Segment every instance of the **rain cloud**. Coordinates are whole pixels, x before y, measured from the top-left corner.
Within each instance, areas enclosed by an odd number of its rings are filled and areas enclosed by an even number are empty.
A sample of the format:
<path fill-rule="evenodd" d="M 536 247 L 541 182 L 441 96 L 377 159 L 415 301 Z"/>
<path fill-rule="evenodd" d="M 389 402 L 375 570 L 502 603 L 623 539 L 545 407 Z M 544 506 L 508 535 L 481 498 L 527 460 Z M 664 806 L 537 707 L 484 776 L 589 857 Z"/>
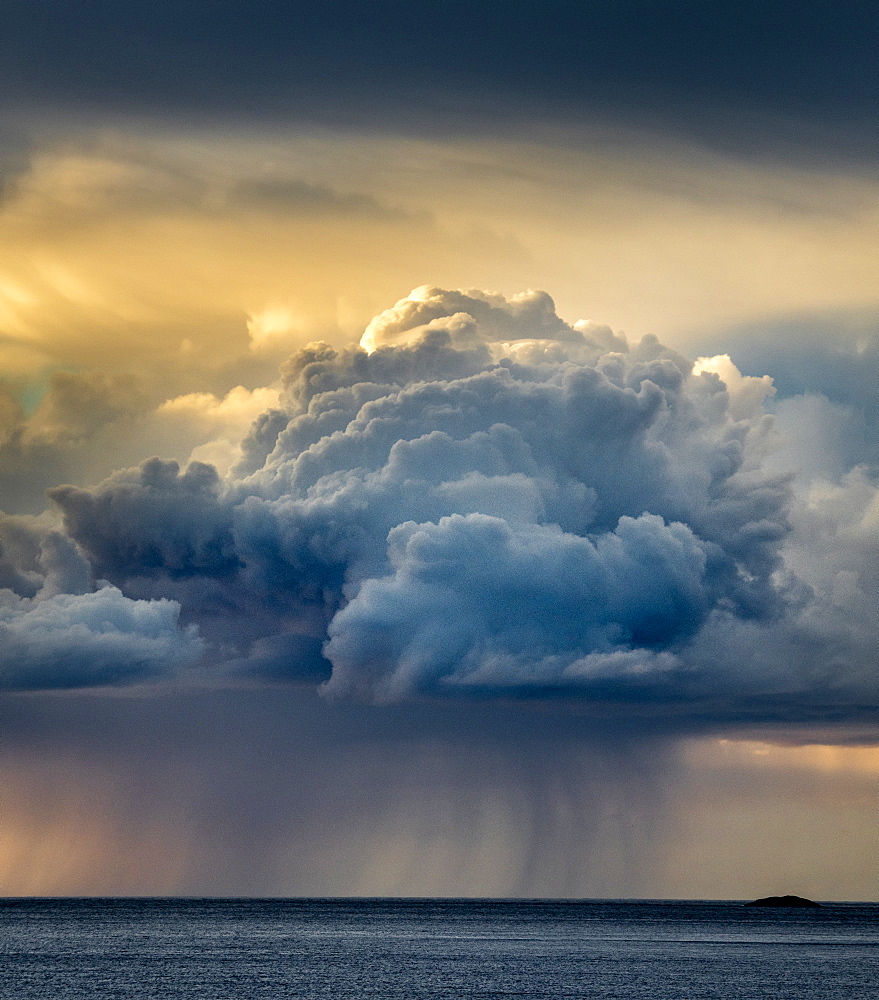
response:
<path fill-rule="evenodd" d="M 256 419 L 240 446 L 238 463 L 224 479 L 208 463 L 149 460 L 91 487 L 59 486 L 49 491 L 67 533 L 50 535 L 80 570 L 76 585 L 51 585 L 46 553 L 26 569 L 5 565 L 14 634 L 20 673 L 43 677 L 45 635 L 83 634 L 83 653 L 68 662 L 82 684 L 113 676 L 113 650 L 131 644 L 132 676 L 178 667 L 206 648 L 205 663 L 223 677 L 249 675 L 320 685 L 323 695 L 389 702 L 423 698 L 562 699 L 653 713 L 720 718 L 863 716 L 876 701 L 876 629 L 869 609 L 875 566 L 876 471 L 860 465 L 832 484 L 803 476 L 791 460 L 790 419 L 771 414 L 772 378 L 743 376 L 727 355 L 690 361 L 648 336 L 635 346 L 600 324 L 563 321 L 546 292 L 513 296 L 423 286 L 374 319 L 355 348 L 311 344 L 283 363 L 276 403 Z M 810 427 L 833 418 L 833 404 L 813 401 Z M 48 615 L 58 624 L 34 637 Z M 94 631 L 100 605 L 107 630 Z"/>

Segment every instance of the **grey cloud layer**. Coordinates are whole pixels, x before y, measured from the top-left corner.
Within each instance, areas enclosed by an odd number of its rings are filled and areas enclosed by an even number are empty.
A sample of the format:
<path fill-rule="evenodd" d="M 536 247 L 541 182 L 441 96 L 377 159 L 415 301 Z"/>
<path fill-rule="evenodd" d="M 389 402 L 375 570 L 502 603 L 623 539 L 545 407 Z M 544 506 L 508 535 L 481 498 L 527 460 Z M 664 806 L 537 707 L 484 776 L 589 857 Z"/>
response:
<path fill-rule="evenodd" d="M 864 469 L 837 484 L 838 496 L 809 492 L 774 457 L 779 429 L 764 409 L 769 380 L 740 377 L 728 361 L 696 367 L 649 337 L 631 349 L 604 327 L 562 322 L 544 292 L 515 297 L 423 287 L 374 320 L 363 337 L 367 350 L 312 345 L 284 364 L 282 404 L 257 420 L 244 443 L 240 467 L 222 482 L 209 466 L 150 461 L 88 490 L 63 487 L 51 493 L 94 571 L 134 601 L 176 600 L 229 670 L 324 682 L 325 694 L 384 701 L 423 696 L 564 697 L 636 705 L 650 711 L 761 718 L 774 712 L 796 720 L 869 713 L 876 704 L 876 634 L 867 597 L 877 561 L 862 544 L 876 518 L 875 483 Z M 832 561 L 810 555 L 816 536 L 806 512 L 822 520 L 821 544 L 835 553 Z"/>
<path fill-rule="evenodd" d="M 834 4 L 784 0 L 771 4 L 642 3 L 635 0 L 501 4 L 455 0 L 415 0 L 377 5 L 348 0 L 325 3 L 264 0 L 256 17 L 250 3 L 228 0 L 220 7 L 202 0 L 114 4 L 32 0 L 7 10 L 0 45 L 0 81 L 8 107 L 90 113 L 103 123 L 117 115 L 207 121 L 346 123 L 361 129 L 521 133 L 522 123 L 535 120 L 573 126 L 592 120 L 645 127 L 655 134 L 683 135 L 750 152 L 807 152 L 810 159 L 854 152 L 873 161 L 876 150 L 866 142 L 876 97 L 874 6 L 861 0 L 839 0 Z"/>

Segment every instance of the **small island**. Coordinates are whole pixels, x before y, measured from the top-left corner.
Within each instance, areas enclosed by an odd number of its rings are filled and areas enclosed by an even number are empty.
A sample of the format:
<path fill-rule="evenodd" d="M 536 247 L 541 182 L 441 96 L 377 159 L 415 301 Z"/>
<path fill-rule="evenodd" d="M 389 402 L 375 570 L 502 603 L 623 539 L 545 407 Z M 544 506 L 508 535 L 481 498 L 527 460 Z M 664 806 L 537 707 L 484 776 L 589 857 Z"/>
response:
<path fill-rule="evenodd" d="M 819 908 L 821 904 L 809 899 L 795 895 L 784 895 L 782 896 L 771 896 L 758 899 L 744 904 L 746 906 L 773 907 L 782 907 Z"/>

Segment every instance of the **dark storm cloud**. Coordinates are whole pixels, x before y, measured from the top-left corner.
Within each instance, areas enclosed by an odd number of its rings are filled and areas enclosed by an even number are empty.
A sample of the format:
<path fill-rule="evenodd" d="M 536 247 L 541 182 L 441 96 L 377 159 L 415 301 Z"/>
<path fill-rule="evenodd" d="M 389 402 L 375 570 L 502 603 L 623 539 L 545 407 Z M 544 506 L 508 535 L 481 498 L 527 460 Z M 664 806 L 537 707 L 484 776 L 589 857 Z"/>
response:
<path fill-rule="evenodd" d="M 764 404 L 773 391 L 768 378 L 743 378 L 724 357 L 697 366 L 648 337 L 632 349 L 605 327 L 562 322 L 545 292 L 507 299 L 480 291 L 452 292 L 424 286 L 372 321 L 363 338 L 372 351 L 312 345 L 284 364 L 282 405 L 255 422 L 238 472 L 222 483 L 209 466 L 150 461 L 90 489 L 64 487 L 51 491 L 70 533 L 98 572 L 130 598 L 177 600 L 229 671 L 325 682 L 325 694 L 388 701 L 436 697 L 551 697 L 638 706 L 639 711 L 725 719 L 859 718 L 875 708 L 877 635 L 869 597 L 879 561 L 872 542 L 876 485 L 862 468 L 815 496 L 772 460 L 780 435 Z"/>
<path fill-rule="evenodd" d="M 65 0 L 35 0 L 4 11 L 0 82 L 8 100 L 26 105 L 133 113 L 232 116 L 249 119 L 311 119 L 436 129 L 480 120 L 486 125 L 529 119 L 590 120 L 594 116 L 756 148 L 797 147 L 872 155 L 863 128 L 872 119 L 877 93 L 875 60 L 877 25 L 874 6 L 862 0 L 758 3 L 646 2 L 635 0 L 498 4 L 468 0 L 367 3 L 357 0 L 247 3 L 170 2 L 111 4 Z"/>
<path fill-rule="evenodd" d="M 137 470 L 117 473 L 93 492 L 59 486 L 51 491 L 52 498 L 65 510 L 67 527 L 74 536 L 88 537 L 90 557 L 99 575 L 148 576 L 161 571 L 173 576 L 211 575 L 224 576 L 234 570 L 238 562 L 233 549 L 230 519 L 226 509 L 217 503 L 219 478 L 214 467 L 193 461 L 182 474 L 177 463 L 151 459 Z"/>

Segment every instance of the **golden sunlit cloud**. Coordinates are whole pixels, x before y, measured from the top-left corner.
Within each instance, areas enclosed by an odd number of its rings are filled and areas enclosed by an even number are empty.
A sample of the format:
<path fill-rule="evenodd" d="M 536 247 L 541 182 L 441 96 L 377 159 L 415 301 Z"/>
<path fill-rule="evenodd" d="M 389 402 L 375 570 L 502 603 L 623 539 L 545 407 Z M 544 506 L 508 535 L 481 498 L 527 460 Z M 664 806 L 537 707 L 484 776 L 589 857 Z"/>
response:
<path fill-rule="evenodd" d="M 241 455 L 240 442 L 255 419 L 262 413 L 279 403 L 279 391 L 272 388 L 260 388 L 250 391 L 238 385 L 221 398 L 209 393 L 192 393 L 167 400 L 157 408 L 157 416 L 181 433 L 180 423 L 189 425 L 190 432 L 209 439 L 196 445 L 189 456 L 189 461 L 203 461 L 215 465 L 221 474 L 225 474 Z"/>

